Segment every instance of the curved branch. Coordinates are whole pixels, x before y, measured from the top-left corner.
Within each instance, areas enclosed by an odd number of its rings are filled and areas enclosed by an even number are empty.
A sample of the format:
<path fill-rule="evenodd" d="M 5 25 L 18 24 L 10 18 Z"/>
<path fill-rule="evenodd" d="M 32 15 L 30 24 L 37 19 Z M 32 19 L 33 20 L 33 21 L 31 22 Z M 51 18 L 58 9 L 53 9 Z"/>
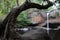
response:
<path fill-rule="evenodd" d="M 34 8 L 41 9 L 46 9 L 53 5 L 54 4 L 48 1 L 48 4 L 46 5 L 41 5 L 34 3 L 33 3 L 26 1 L 27 2 L 23 3 L 24 4 L 19 7 L 15 8 L 12 9 L 5 19 L 2 24 L 6 25 L 7 21 L 12 17 L 10 16 L 14 16 L 14 18 L 18 18 L 17 17 L 21 12 L 30 8 Z"/>
<path fill-rule="evenodd" d="M 35 3 L 27 2 L 27 0 L 24 4 L 19 7 L 15 8 L 13 8 L 5 19 L 5 20 L 10 19 L 8 18 L 12 16 L 10 15 L 14 15 L 14 16 L 16 19 L 19 14 L 20 13 L 25 10 L 30 9 L 28 8 L 33 8 L 42 9 L 46 9 L 53 5 L 54 4 L 48 1 L 48 4 L 46 5 L 40 5 Z M 3 22 L 4 24 L 4 21 Z"/>
<path fill-rule="evenodd" d="M 46 9 L 53 5 L 54 4 L 48 1 L 48 4 L 46 5 L 40 5 L 35 3 L 27 2 L 27 0 L 24 4 L 19 7 L 15 8 L 12 9 L 3 22 L 5 25 L 6 23 L 9 18 L 10 16 L 11 18 L 11 15 L 15 17 L 16 19 L 19 14 L 20 13 L 23 11 L 28 9 L 31 8 L 44 9 Z"/>
<path fill-rule="evenodd" d="M 17 13 L 16 17 L 17 17 L 19 13 L 30 8 L 34 8 L 41 9 L 46 9 L 53 5 L 53 3 L 48 1 L 48 4 L 46 5 L 41 5 L 34 3 L 29 2 L 25 2 L 24 4 L 19 7 L 16 8 L 11 11 L 11 12 L 16 14 Z"/>
<path fill-rule="evenodd" d="M 27 2 L 27 0 L 24 4 L 19 7 L 15 8 L 13 8 L 4 20 L 2 24 L 1 23 L 2 27 L 1 25 L 0 30 L 4 31 L 2 30 L 5 29 L 8 19 L 10 21 L 9 25 L 11 22 L 14 23 L 15 26 L 15 23 L 13 22 L 17 20 L 16 19 L 21 12 L 30 8 L 34 8 L 41 9 L 46 9 L 53 5 L 54 4 L 48 1 L 48 4 L 46 5 L 40 5 L 35 3 Z M 13 21 L 10 20 L 14 19 L 13 20 Z M 12 24 L 11 23 L 11 25 L 12 25 Z"/>

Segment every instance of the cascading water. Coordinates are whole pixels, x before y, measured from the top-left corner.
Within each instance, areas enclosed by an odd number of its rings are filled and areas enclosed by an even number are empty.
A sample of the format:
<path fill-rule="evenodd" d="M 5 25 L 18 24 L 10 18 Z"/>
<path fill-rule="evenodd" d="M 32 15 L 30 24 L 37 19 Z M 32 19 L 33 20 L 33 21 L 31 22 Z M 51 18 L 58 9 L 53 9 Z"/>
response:
<path fill-rule="evenodd" d="M 56 8 L 56 10 L 55 8 L 53 12 L 51 9 L 51 11 L 47 13 L 47 32 L 49 36 L 49 29 L 50 31 L 49 26 L 49 16 L 51 12 L 55 13 L 58 12 L 58 8 Z"/>
<path fill-rule="evenodd" d="M 52 10 L 47 13 L 47 32 L 49 36 L 49 16 L 51 12 L 55 13 L 59 11 L 58 10 L 57 6 L 59 6 L 59 3 L 55 3 L 53 6 L 53 12 Z"/>
<path fill-rule="evenodd" d="M 47 13 L 47 32 L 49 35 L 49 13 Z"/>

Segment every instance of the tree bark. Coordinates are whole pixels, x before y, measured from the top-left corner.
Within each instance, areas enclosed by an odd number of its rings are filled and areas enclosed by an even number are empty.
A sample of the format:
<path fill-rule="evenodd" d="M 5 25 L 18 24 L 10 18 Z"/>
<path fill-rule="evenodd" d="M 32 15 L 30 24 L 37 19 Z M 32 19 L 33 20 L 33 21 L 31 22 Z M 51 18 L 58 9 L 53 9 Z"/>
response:
<path fill-rule="evenodd" d="M 9 23 L 8 28 L 10 28 L 10 26 L 13 30 L 15 23 L 16 19 L 21 12 L 30 8 L 34 8 L 41 9 L 46 9 L 53 5 L 54 4 L 48 1 L 48 4 L 46 5 L 41 5 L 34 3 L 32 3 L 27 1 L 22 5 L 18 7 L 14 8 L 13 8 L 7 16 L 2 23 L 0 27 L 0 35 L 5 33 L 4 32 L 4 31 L 7 23 Z M 9 19 L 9 22 L 7 22 L 8 21 Z M 9 30 L 10 29 L 8 29 L 8 30 Z"/>
<path fill-rule="evenodd" d="M 7 20 L 9 20 L 13 15 L 15 19 L 16 18 L 18 17 L 18 16 L 21 12 L 30 8 L 34 8 L 41 9 L 46 9 L 53 5 L 54 4 L 50 2 L 49 1 L 47 5 L 40 5 L 35 3 L 25 2 L 24 4 L 19 7 L 13 8 L 7 16 L 3 22 L 3 24 L 6 24 Z M 9 17 L 10 17 L 10 18 L 9 19 Z"/>

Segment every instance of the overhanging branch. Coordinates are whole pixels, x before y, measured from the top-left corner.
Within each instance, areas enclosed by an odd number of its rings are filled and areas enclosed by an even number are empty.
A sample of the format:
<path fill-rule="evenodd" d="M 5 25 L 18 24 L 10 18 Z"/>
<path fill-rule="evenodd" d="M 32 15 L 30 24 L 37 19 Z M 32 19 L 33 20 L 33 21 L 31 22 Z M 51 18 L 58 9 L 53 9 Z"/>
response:
<path fill-rule="evenodd" d="M 53 5 L 53 3 L 48 1 L 48 4 L 46 5 L 41 5 L 34 3 L 29 2 L 25 2 L 24 4 L 19 7 L 16 8 L 12 10 L 12 14 L 14 12 L 16 15 L 15 17 L 17 17 L 19 13 L 30 8 L 34 8 L 41 9 L 46 9 Z M 18 14 L 16 14 L 16 13 L 17 13 Z"/>
<path fill-rule="evenodd" d="M 34 3 L 32 3 L 27 1 L 24 3 L 19 7 L 15 8 L 12 9 L 3 22 L 4 23 L 8 22 L 6 20 L 10 19 L 9 18 L 9 17 L 14 16 L 16 19 L 19 14 L 20 13 L 23 11 L 28 9 L 31 8 L 44 9 L 46 9 L 53 5 L 53 3 L 49 1 L 48 0 L 48 4 L 46 5 L 41 5 Z"/>
<path fill-rule="evenodd" d="M 46 9 L 53 5 L 54 4 L 48 1 L 48 4 L 46 5 L 40 5 L 35 3 L 27 2 L 27 1 L 19 7 L 15 8 L 13 8 L 4 20 L 2 24 L 2 28 L 1 26 L 0 30 L 4 31 L 3 30 L 6 26 L 8 19 L 10 21 L 9 25 L 11 22 L 14 23 L 15 26 L 15 23 L 13 22 L 17 20 L 16 19 L 21 12 L 30 8 L 34 8 L 41 9 Z M 10 20 L 14 19 L 13 20 L 13 21 Z M 11 23 L 11 25 L 12 25 L 12 24 Z M 10 25 L 10 27 L 11 27 L 11 26 Z"/>
<path fill-rule="evenodd" d="M 53 5 L 53 3 L 49 1 L 48 0 L 48 4 L 46 5 L 41 5 L 34 3 L 32 3 L 27 1 L 20 6 L 21 7 L 14 8 L 12 9 L 5 19 L 2 24 L 5 24 L 6 26 L 7 21 L 12 17 L 10 16 L 14 16 L 14 18 L 18 18 L 17 17 L 21 12 L 30 8 L 34 8 L 41 9 L 46 9 Z"/>

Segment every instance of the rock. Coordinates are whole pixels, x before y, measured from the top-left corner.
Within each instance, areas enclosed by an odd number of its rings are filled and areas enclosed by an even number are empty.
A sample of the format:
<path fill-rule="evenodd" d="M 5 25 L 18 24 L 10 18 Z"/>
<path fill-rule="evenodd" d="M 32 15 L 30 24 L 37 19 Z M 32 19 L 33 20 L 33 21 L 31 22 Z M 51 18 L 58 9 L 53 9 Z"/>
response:
<path fill-rule="evenodd" d="M 35 29 L 37 30 L 32 30 L 22 35 L 23 40 L 50 40 L 50 38 L 46 32 L 46 30 L 42 29 Z"/>

